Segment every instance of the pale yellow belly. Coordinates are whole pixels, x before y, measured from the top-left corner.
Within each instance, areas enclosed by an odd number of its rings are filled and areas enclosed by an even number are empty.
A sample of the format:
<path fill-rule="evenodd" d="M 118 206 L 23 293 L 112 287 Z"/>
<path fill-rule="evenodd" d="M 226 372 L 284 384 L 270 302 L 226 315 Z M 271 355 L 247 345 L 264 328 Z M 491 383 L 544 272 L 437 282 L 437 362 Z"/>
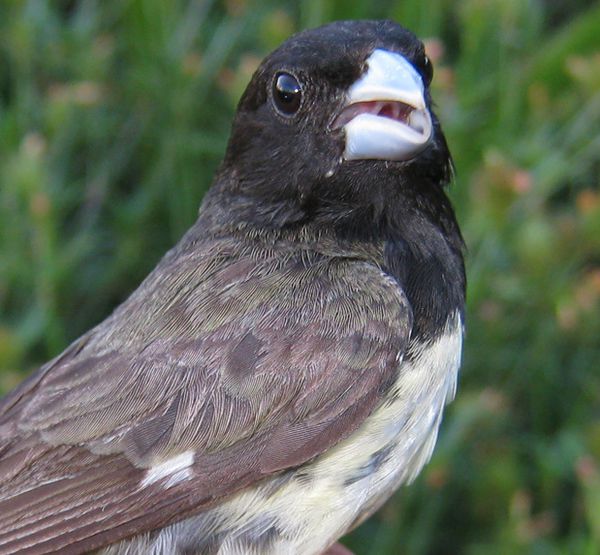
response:
<path fill-rule="evenodd" d="M 448 321 L 444 334 L 432 343 L 412 346 L 406 358 L 401 361 L 398 380 L 381 405 L 354 434 L 310 463 L 244 490 L 207 512 L 172 525 L 157 534 L 141 536 L 104 550 L 105 555 L 121 555 L 137 553 L 161 555 L 182 553 L 208 555 L 318 555 L 354 525 L 377 509 L 400 484 L 411 481 L 430 457 L 435 443 L 444 405 L 454 397 L 462 343 L 462 323 L 457 316 Z"/>

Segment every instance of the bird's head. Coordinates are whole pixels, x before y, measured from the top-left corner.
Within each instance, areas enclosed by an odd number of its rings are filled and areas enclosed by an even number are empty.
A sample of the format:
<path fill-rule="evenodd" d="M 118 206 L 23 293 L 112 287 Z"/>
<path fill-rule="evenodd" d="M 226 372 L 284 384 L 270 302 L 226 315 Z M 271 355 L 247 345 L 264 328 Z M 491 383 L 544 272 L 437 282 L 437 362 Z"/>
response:
<path fill-rule="evenodd" d="M 339 221 L 355 220 L 355 226 L 373 223 L 364 220 L 384 219 L 396 204 L 419 195 L 441 195 L 441 188 L 450 178 L 452 165 L 445 139 L 431 105 L 429 89 L 433 70 L 422 43 L 409 31 L 392 21 L 343 21 L 299 33 L 285 42 L 265 59 L 255 73 L 240 101 L 226 155 L 217 182 L 227 183 L 220 188 L 249 201 L 261 225 L 285 226 L 311 218 Z"/>

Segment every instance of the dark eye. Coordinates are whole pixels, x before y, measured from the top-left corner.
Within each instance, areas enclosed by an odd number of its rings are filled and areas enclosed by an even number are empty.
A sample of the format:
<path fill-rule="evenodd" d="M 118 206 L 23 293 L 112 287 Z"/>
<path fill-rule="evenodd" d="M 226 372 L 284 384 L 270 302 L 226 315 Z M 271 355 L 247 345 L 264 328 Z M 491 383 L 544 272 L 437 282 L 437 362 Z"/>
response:
<path fill-rule="evenodd" d="M 293 75 L 283 72 L 276 74 L 273 86 L 273 97 L 275 104 L 279 111 L 286 115 L 292 115 L 299 109 L 301 102 L 302 94 L 302 90 L 298 81 Z"/>
<path fill-rule="evenodd" d="M 424 56 L 423 61 L 421 65 L 421 71 L 426 85 L 430 84 L 433 77 L 433 66 L 428 56 Z"/>

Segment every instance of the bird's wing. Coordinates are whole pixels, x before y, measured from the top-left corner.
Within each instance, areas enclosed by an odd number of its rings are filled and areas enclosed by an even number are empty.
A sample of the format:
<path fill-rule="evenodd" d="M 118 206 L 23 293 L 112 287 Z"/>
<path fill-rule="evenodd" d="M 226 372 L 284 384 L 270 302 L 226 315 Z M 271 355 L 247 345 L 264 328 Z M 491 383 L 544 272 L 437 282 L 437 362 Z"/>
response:
<path fill-rule="evenodd" d="M 162 264 L 113 315 L 0 403 L 0 553 L 81 553 L 170 523 L 199 511 L 231 493 L 276 472 L 305 463 L 356 430 L 397 375 L 412 323 L 411 310 L 401 288 L 374 265 L 351 259 L 303 253 L 275 254 L 251 250 L 241 255 L 218 251 L 206 256 L 182 255 Z"/>

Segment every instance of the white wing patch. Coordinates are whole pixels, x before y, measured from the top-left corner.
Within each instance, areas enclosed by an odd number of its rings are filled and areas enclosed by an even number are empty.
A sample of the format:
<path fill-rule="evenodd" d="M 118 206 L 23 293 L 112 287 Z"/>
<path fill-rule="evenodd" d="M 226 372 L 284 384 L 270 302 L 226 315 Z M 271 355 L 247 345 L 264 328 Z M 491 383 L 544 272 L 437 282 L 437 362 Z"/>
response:
<path fill-rule="evenodd" d="M 164 485 L 165 489 L 191 477 L 192 473 L 191 467 L 194 462 L 194 451 L 186 451 L 159 464 L 148 469 L 141 483 L 141 487 L 145 487 L 163 479 L 168 478 Z"/>
<path fill-rule="evenodd" d="M 411 482 L 430 457 L 435 443 L 444 405 L 454 397 L 461 354 L 463 328 L 459 313 L 450 316 L 442 333 L 435 339 L 422 342 L 413 341 L 410 358 L 405 356 L 396 382 L 380 405 L 354 433 L 331 449 L 297 470 L 290 470 L 288 478 L 274 492 L 269 479 L 248 487 L 205 512 L 166 527 L 155 537 L 127 541 L 149 541 L 149 545 L 131 544 L 131 553 L 174 553 L 196 537 L 199 547 L 205 539 L 219 532 L 227 531 L 228 538 L 219 551 L 223 555 L 258 553 L 262 555 L 315 555 L 321 553 L 352 525 L 366 517 L 381 505 L 401 483 Z M 146 485 L 166 477 L 165 487 L 189 477 L 194 456 L 190 451 L 150 469 L 144 481 Z M 258 551 L 250 550 L 248 542 L 269 530 L 276 530 L 268 544 L 257 544 Z M 113 555 L 126 552 L 105 550 L 104 555 Z"/>

